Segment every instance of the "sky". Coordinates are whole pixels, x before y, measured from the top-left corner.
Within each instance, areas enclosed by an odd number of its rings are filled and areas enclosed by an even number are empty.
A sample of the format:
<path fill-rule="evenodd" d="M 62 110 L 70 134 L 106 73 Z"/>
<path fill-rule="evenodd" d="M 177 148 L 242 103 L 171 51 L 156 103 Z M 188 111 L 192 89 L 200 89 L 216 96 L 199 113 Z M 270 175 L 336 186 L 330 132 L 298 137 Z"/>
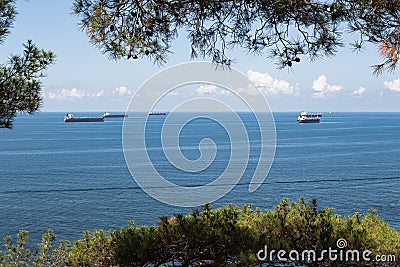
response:
<path fill-rule="evenodd" d="M 148 60 L 111 60 L 99 50 L 90 44 L 86 34 L 79 29 L 78 19 L 71 14 L 72 1 L 37 0 L 33 1 L 19 0 L 17 4 L 18 15 L 10 34 L 0 49 L 0 61 L 3 65 L 11 54 L 18 54 L 22 52 L 22 44 L 31 38 L 40 48 L 54 51 L 57 56 L 55 64 L 48 68 L 47 77 L 43 78 L 44 102 L 41 111 L 83 112 L 88 111 L 125 111 L 134 95 L 144 82 L 160 71 L 172 66 L 190 61 L 190 44 L 186 38 L 187 34 L 182 31 L 172 47 L 172 52 L 166 65 L 160 66 Z M 273 112 L 306 110 L 322 112 L 335 111 L 400 111 L 400 76 L 398 71 L 377 77 L 373 75 L 371 65 L 382 62 L 375 46 L 369 45 L 359 53 L 353 52 L 349 44 L 356 39 L 347 35 L 344 48 L 340 48 L 336 56 L 312 62 L 305 58 L 290 69 L 278 70 L 274 62 L 265 56 L 255 56 L 247 53 L 239 48 L 227 53 L 234 61 L 234 67 L 248 77 L 263 93 Z M 212 85 L 200 85 L 191 89 L 193 94 L 200 97 L 217 95 L 221 98 L 226 97 L 218 88 Z M 167 97 L 162 108 L 167 109 L 171 107 Z M 168 99 L 179 99 L 179 91 Z"/>

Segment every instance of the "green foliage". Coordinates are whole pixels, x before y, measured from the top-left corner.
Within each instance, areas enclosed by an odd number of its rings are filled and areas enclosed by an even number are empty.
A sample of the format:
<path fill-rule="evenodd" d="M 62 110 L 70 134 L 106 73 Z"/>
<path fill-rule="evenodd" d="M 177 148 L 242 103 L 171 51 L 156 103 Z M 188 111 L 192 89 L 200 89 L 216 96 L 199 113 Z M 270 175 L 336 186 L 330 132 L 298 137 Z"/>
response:
<path fill-rule="evenodd" d="M 44 72 L 49 65 L 53 63 L 55 57 L 52 52 L 38 49 L 29 39 L 24 46 L 24 50 L 22 55 L 17 55 L 11 56 L 7 65 L 0 65 L 0 128 L 12 128 L 13 124 L 13 120 L 19 110 L 31 114 L 38 110 L 41 104 L 42 98 L 41 85 L 40 78 L 45 77 Z M 0 0 L 0 44 L 5 38 L 9 33 L 16 14 L 15 5 L 15 0 Z"/>
<path fill-rule="evenodd" d="M 14 266 L 19 267 L 28 266 L 31 259 L 31 254 L 32 254 L 31 250 L 27 249 L 26 250 L 26 246 L 28 241 L 28 235 L 27 231 L 21 231 L 17 236 L 17 240 L 16 244 L 13 244 L 13 240 L 9 235 L 4 238 L 5 243 L 3 246 L 6 251 L 0 251 L 0 266 Z"/>
<path fill-rule="evenodd" d="M 0 128 L 12 128 L 13 119 L 18 111 L 24 111 L 31 114 L 38 110 L 41 104 L 42 96 L 42 92 L 41 83 L 39 79 L 45 76 L 43 72 L 49 65 L 53 63 L 55 55 L 52 52 L 38 49 L 29 39 L 27 43 L 24 46 L 24 50 L 22 55 L 15 55 L 11 57 L 8 66 L 0 66 Z"/>
<path fill-rule="evenodd" d="M 75 241 L 71 248 L 68 246 L 67 256 L 68 256 L 65 260 L 65 266 L 112 266 L 111 261 L 111 254 L 113 250 L 111 246 L 111 241 L 110 236 L 102 230 L 98 230 L 100 231 L 96 231 L 92 234 L 89 232 L 85 231 L 82 238 L 79 240 Z"/>
<path fill-rule="evenodd" d="M 360 38 L 353 44 L 356 51 L 367 42 L 379 45 L 385 43 L 399 51 L 399 17 L 400 1 L 340 0 L 327 1 L 291 0 L 276 0 L 272 1 L 254 0 L 158 0 L 132 1 L 96 0 L 75 0 L 73 10 L 80 20 L 80 25 L 86 32 L 91 42 L 113 58 L 117 59 L 121 58 L 136 59 L 140 57 L 150 58 L 158 62 L 164 62 L 170 53 L 170 46 L 179 34 L 186 30 L 192 51 L 192 57 L 210 57 L 214 62 L 230 66 L 231 61 L 227 54 L 227 50 L 240 47 L 251 53 L 260 54 L 267 52 L 267 56 L 276 59 L 279 69 L 300 62 L 300 56 L 307 56 L 312 60 L 320 57 L 334 55 L 338 47 L 343 45 L 341 38 L 343 32 L 357 33 Z M 397 57 L 389 57 L 390 60 L 375 67 L 393 69 L 397 64 Z"/>
<path fill-rule="evenodd" d="M 69 245 L 68 241 L 64 242 L 62 240 L 57 248 L 54 247 L 55 240 L 55 236 L 51 230 L 49 230 L 43 235 L 41 243 L 38 245 L 38 249 L 34 252 L 30 249 L 27 248 L 28 238 L 28 231 L 21 230 L 17 235 L 17 240 L 15 244 L 10 236 L 6 236 L 4 239 L 5 242 L 3 246 L 5 250 L 0 252 L 0 267 L 22 267 L 26 266 L 41 267 L 62 266 L 66 266 L 65 263 L 69 249 Z"/>
<path fill-rule="evenodd" d="M 346 249 L 363 252 L 368 249 L 374 253 L 369 258 L 374 259 L 375 255 L 400 255 L 400 233 L 391 228 L 372 211 L 364 215 L 357 213 L 351 216 L 342 217 L 333 213 L 333 209 L 318 209 L 316 199 L 307 203 L 303 197 L 296 202 L 289 202 L 286 198 L 272 210 L 263 212 L 259 209 L 253 210 L 250 205 L 239 207 L 229 205 L 213 210 L 210 205 L 205 205 L 203 211 L 196 210 L 185 216 L 179 214 L 172 217 L 161 217 L 157 225 L 151 227 L 137 226 L 132 221 L 128 227 L 106 233 L 102 230 L 93 233 L 85 232 L 82 238 L 71 244 L 66 241 L 55 247 L 55 235 L 50 231 L 45 233 L 37 251 L 33 252 L 27 249 L 27 231 L 20 231 L 15 245 L 9 236 L 5 238 L 4 251 L 0 251 L 0 266 L 154 266 L 259 266 L 260 264 L 286 266 L 375 266 L 382 263 L 345 260 L 331 261 L 327 256 L 317 262 L 300 259 L 296 262 L 280 261 L 276 256 L 261 263 L 257 258 L 257 252 L 267 246 L 269 251 L 276 250 L 297 251 L 314 250 L 318 253 L 329 248 L 337 249 L 337 239 L 345 239 L 347 243 Z M 394 266 L 400 262 L 397 257 L 395 262 L 386 263 Z"/>
<path fill-rule="evenodd" d="M 15 0 L 0 0 L 0 43 L 2 43 L 7 35 L 9 34 L 9 30 L 15 18 L 16 13 L 15 4 Z"/>

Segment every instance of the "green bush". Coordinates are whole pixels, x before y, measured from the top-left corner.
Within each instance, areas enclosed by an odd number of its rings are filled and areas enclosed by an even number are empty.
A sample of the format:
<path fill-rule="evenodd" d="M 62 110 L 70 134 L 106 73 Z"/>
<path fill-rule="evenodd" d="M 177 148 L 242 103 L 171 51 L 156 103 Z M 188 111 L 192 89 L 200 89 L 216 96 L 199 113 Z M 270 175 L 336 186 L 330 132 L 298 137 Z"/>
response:
<path fill-rule="evenodd" d="M 337 260 L 331 260 L 326 253 L 321 253 L 329 248 L 338 250 L 337 242 L 340 238 L 345 244 L 342 250 L 349 250 L 361 253 L 368 250 L 372 252 L 369 256 L 372 260 L 377 255 L 392 255 L 400 257 L 400 233 L 391 228 L 372 211 L 364 215 L 356 213 L 352 216 L 342 217 L 334 213 L 332 209 L 318 209 L 316 199 L 307 203 L 303 197 L 296 202 L 289 202 L 286 198 L 272 210 L 262 211 L 258 208 L 254 210 L 249 204 L 239 207 L 229 205 L 213 210 L 210 205 L 205 205 L 202 211 L 196 210 L 185 216 L 179 214 L 172 217 L 161 217 L 157 225 L 152 227 L 136 226 L 133 221 L 127 227 L 105 233 L 102 229 L 93 233 L 85 232 L 82 238 L 72 244 L 67 241 L 62 241 L 55 247 L 55 235 L 50 231 L 46 232 L 37 250 L 33 252 L 25 248 L 28 239 L 26 230 L 19 233 L 15 244 L 10 237 L 5 237 L 4 251 L 0 251 L 0 266 L 175 266 L 254 266 L 265 265 L 294 266 L 382 266 L 385 262 L 361 261 L 350 258 L 346 260 L 343 256 Z M 279 259 L 278 250 L 286 250 L 286 259 L 290 251 L 295 250 L 299 252 L 314 250 L 317 256 L 325 255 L 316 261 L 300 257 L 293 261 Z M 268 255 L 263 262 L 257 258 L 257 253 L 267 247 Z M 400 260 L 392 258 L 385 266 L 394 266 L 400 264 Z M 273 257 L 268 254 L 274 250 Z"/>

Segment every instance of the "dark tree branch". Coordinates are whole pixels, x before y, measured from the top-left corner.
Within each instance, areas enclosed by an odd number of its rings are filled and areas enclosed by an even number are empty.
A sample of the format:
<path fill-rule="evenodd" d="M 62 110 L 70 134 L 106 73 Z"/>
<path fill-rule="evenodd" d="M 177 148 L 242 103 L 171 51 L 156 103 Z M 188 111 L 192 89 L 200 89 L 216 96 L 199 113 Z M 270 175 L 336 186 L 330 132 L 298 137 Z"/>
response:
<path fill-rule="evenodd" d="M 285 0 L 266 1 L 262 0 L 128 0 L 121 1 L 111 0 L 75 0 L 73 12 L 79 19 L 81 27 L 88 34 L 90 41 L 104 53 L 115 59 L 124 58 L 148 58 L 160 63 L 164 62 L 171 52 L 169 49 L 178 32 L 187 30 L 193 57 L 210 57 L 217 63 L 230 62 L 226 52 L 238 46 L 260 55 L 266 49 L 279 63 L 280 67 L 291 66 L 292 62 L 298 62 L 299 56 L 308 56 L 311 60 L 322 57 L 334 55 L 338 47 L 342 46 L 340 27 L 351 32 L 361 34 L 357 46 L 368 42 L 398 50 L 399 44 L 399 19 L 400 1 L 340 0 L 328 1 L 304 0 L 299 1 Z M 392 70 L 397 66 L 394 56 L 380 52 L 386 59 L 382 67 Z"/>

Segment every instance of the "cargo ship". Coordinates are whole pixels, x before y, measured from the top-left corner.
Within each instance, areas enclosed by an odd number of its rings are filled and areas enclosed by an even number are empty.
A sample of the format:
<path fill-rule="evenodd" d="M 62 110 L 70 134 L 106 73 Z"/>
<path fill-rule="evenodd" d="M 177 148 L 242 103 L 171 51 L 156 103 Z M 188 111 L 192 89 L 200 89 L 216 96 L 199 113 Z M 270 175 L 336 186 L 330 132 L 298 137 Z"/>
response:
<path fill-rule="evenodd" d="M 166 112 L 149 112 L 148 115 L 166 115 Z"/>
<path fill-rule="evenodd" d="M 129 116 L 125 114 L 111 114 L 107 112 L 106 111 L 103 115 L 104 118 L 125 118 Z"/>
<path fill-rule="evenodd" d="M 303 111 L 297 119 L 298 123 L 319 123 L 320 121 L 321 116 L 322 118 L 322 113 L 308 113 Z"/>
<path fill-rule="evenodd" d="M 102 122 L 104 121 L 104 117 L 74 117 L 73 114 L 67 113 L 64 118 L 64 122 Z"/>

